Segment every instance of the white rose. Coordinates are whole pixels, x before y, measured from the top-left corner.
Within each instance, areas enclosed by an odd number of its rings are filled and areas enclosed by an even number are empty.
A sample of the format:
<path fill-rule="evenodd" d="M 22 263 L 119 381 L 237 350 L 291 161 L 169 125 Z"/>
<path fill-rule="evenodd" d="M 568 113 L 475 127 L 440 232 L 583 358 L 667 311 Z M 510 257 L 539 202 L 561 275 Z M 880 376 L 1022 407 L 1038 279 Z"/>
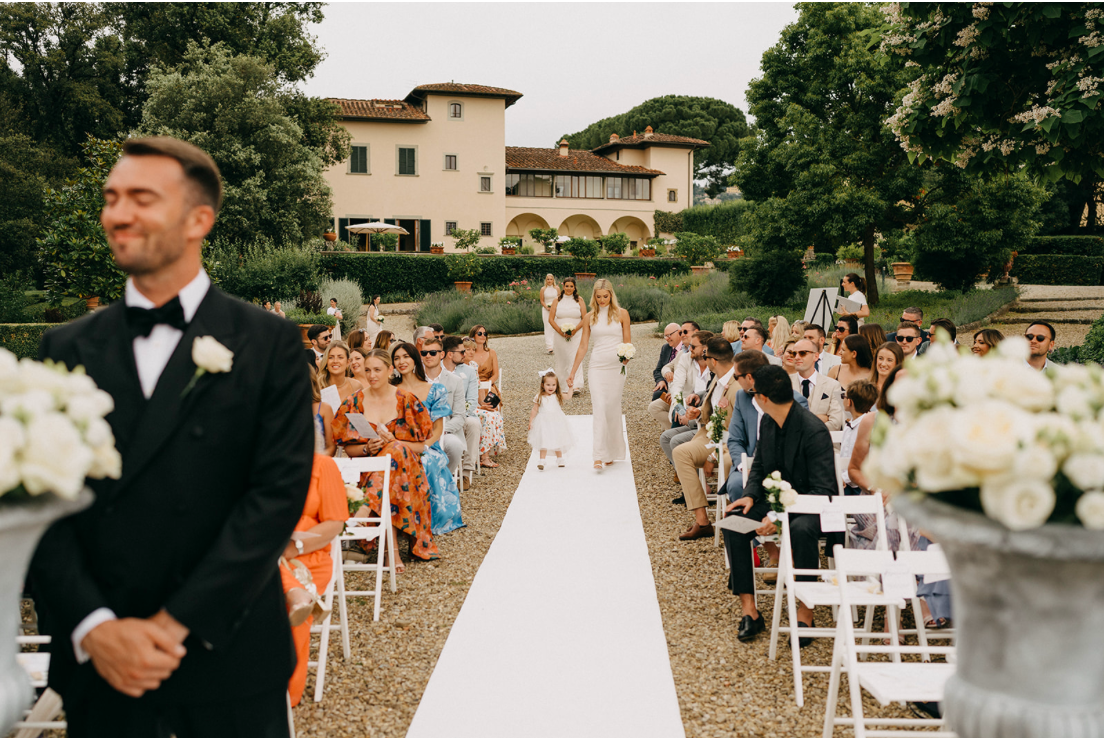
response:
<path fill-rule="evenodd" d="M 111 443 L 98 446 L 93 448 L 93 457 L 91 466 L 87 472 L 87 476 L 96 479 L 110 478 L 120 479 L 122 468 L 121 454 L 116 450 L 113 439 Z"/>
<path fill-rule="evenodd" d="M 1104 488 L 1104 456 L 1093 454 L 1077 453 L 1070 456 L 1064 463 L 1062 468 L 1063 472 L 1075 486 L 1082 490 L 1095 490 Z"/>
<path fill-rule="evenodd" d="M 1013 335 L 1005 338 L 996 348 L 996 353 L 1000 358 L 1018 360 L 1022 362 L 1027 360 L 1029 353 L 1029 346 L 1027 340 L 1020 336 Z"/>
<path fill-rule="evenodd" d="M 15 390 L 20 380 L 19 363 L 15 355 L 6 349 L 0 347 L 0 392 L 11 391 Z"/>
<path fill-rule="evenodd" d="M 1083 494 L 1079 499 L 1075 508 L 1078 517 L 1086 528 L 1097 530 L 1104 530 L 1104 491 L 1094 490 Z"/>
<path fill-rule="evenodd" d="M 1056 409 L 1061 414 L 1077 420 L 1094 417 L 1096 408 L 1098 410 L 1095 393 L 1088 391 L 1085 387 L 1071 384 L 1066 386 L 1058 392 L 1055 402 Z"/>
<path fill-rule="evenodd" d="M 1004 472 L 1011 468 L 1022 440 L 1027 441 L 1034 435 L 1035 429 L 1032 416 L 1006 402 L 991 400 L 971 407 L 969 411 L 956 412 L 955 422 L 943 431 L 949 436 L 954 461 L 966 469 L 981 475 Z"/>
<path fill-rule="evenodd" d="M 36 417 L 27 427 L 27 442 L 22 452 L 20 468 L 24 486 L 32 496 L 50 491 L 66 499 L 75 499 L 82 488 L 86 474 L 93 461 L 93 452 L 83 441 L 79 432 L 67 417 L 59 413 L 52 413 Z"/>
<path fill-rule="evenodd" d="M 781 476 L 780 471 L 775 470 L 777 471 L 772 472 L 770 476 L 770 478 L 774 480 L 779 481 L 781 480 Z"/>
<path fill-rule="evenodd" d="M 68 374 L 67 391 L 70 395 L 79 395 L 92 394 L 98 391 L 96 383 L 86 374 L 82 371 L 75 371 Z"/>
<path fill-rule="evenodd" d="M 780 495 L 780 502 L 785 507 L 789 507 L 795 504 L 798 500 L 798 493 L 791 488 L 789 489 L 784 489 Z"/>
<path fill-rule="evenodd" d="M 911 370 L 908 374 L 897 379 L 888 391 L 887 398 L 889 402 L 896 410 L 895 417 L 904 422 L 908 422 L 916 418 L 922 409 L 930 404 L 930 395 L 921 376 L 917 376 Z"/>
<path fill-rule="evenodd" d="M 1104 427 L 1099 420 L 1086 419 L 1077 423 L 1077 434 L 1072 444 L 1071 452 L 1096 453 L 1104 454 Z"/>
<path fill-rule="evenodd" d="M 897 494 L 904 490 L 905 475 L 896 473 L 897 469 L 889 461 L 892 457 L 892 452 L 887 452 L 885 448 L 871 446 L 867 456 L 862 465 L 862 471 L 874 489 L 878 489 L 889 495 Z"/>
<path fill-rule="evenodd" d="M 787 491 L 792 490 L 792 485 L 788 481 L 782 480 L 779 485 L 779 489 L 783 491 Z"/>
<path fill-rule="evenodd" d="M 69 394 L 69 374 L 62 365 L 54 365 L 50 366 L 24 357 L 20 362 L 20 381 L 25 390 L 44 390 L 59 398 L 63 398 Z"/>
<path fill-rule="evenodd" d="M 19 467 L 16 461 L 16 456 L 25 444 L 26 437 L 22 424 L 11 418 L 0 417 L 0 496 L 20 485 L 21 478 Z"/>
<path fill-rule="evenodd" d="M 56 410 L 57 406 L 53 393 L 47 389 L 38 388 L 29 390 L 4 397 L 0 402 L 0 414 L 11 417 L 19 418 L 26 422 L 43 415 L 52 413 Z"/>
<path fill-rule="evenodd" d="M 1045 413 L 1034 416 L 1035 430 L 1034 437 L 1048 447 L 1057 458 L 1061 459 L 1071 454 L 1075 448 L 1079 446 L 1084 439 L 1078 424 L 1069 418 L 1055 413 Z"/>
<path fill-rule="evenodd" d="M 221 373 L 231 371 L 233 358 L 233 353 L 211 336 L 200 336 L 194 340 L 192 350 L 192 358 L 196 366 L 211 373 Z"/>
<path fill-rule="evenodd" d="M 981 501 L 987 515 L 1014 531 L 1031 529 L 1043 526 L 1055 507 L 1056 497 L 1050 484 L 1037 479 L 1025 479 L 1008 476 L 1003 476 L 987 480 L 981 487 Z"/>
<path fill-rule="evenodd" d="M 97 447 L 109 444 L 113 446 L 115 440 L 110 426 L 106 421 L 101 418 L 92 418 L 87 424 L 84 431 L 84 439 L 87 444 L 93 447 Z"/>
<path fill-rule="evenodd" d="M 70 398 L 66 405 L 66 413 L 75 421 L 79 423 L 86 423 L 94 419 L 101 419 L 114 410 L 113 398 L 106 392 L 96 390 L 93 386 L 94 392 L 77 395 Z"/>
<path fill-rule="evenodd" d="M 962 412 L 943 406 L 924 413 L 912 426 L 907 428 L 899 447 L 905 455 L 908 466 L 915 469 L 915 480 L 918 487 L 925 492 L 937 492 L 955 490 L 976 486 L 980 483 L 979 475 L 956 459 L 952 440 L 946 430 L 961 422 Z"/>
<path fill-rule="evenodd" d="M 965 407 L 990 399 L 992 387 L 991 375 L 995 373 L 999 362 L 970 355 L 970 357 L 961 357 L 955 367 L 957 380 L 953 398 L 954 403 L 960 407 Z"/>
<path fill-rule="evenodd" d="M 1011 471 L 1015 475 L 1050 482 L 1053 478 L 1058 468 L 1058 461 L 1050 449 L 1040 444 L 1031 444 L 1017 452 Z"/>
<path fill-rule="evenodd" d="M 993 397 L 1003 399 L 1027 410 L 1037 412 L 1052 409 L 1054 401 L 1054 387 L 1046 375 L 1021 362 L 1003 362 L 1000 367 L 1000 371 L 989 375 L 992 386 L 991 393 Z"/>
<path fill-rule="evenodd" d="M 361 502 L 364 498 L 364 492 L 358 487 L 356 485 L 347 483 L 345 486 L 346 493 L 348 500 L 355 502 Z"/>

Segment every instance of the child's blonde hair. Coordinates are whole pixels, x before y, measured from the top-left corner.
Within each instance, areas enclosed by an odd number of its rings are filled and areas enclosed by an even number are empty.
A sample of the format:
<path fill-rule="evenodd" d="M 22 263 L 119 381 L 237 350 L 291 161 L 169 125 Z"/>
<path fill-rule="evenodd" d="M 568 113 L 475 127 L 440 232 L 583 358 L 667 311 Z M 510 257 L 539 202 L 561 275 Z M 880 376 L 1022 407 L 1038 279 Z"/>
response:
<path fill-rule="evenodd" d="M 563 401 L 563 393 L 559 378 L 554 371 L 550 370 L 539 377 L 540 383 L 539 382 L 538 402 L 540 397 L 540 396 L 544 394 L 544 381 L 549 377 L 556 379 L 556 386 L 555 395 L 559 403 L 562 405 Z"/>

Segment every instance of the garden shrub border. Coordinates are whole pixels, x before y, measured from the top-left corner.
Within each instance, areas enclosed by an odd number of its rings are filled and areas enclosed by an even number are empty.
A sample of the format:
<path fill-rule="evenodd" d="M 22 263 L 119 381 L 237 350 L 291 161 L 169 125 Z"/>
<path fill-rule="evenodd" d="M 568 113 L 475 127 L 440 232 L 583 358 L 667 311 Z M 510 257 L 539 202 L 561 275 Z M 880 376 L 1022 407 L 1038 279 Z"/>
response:
<path fill-rule="evenodd" d="M 1027 245 L 1019 251 L 1019 256 L 1030 255 L 1059 255 L 1093 257 L 1104 257 L 1104 239 L 1099 236 L 1038 236 L 1030 239 Z"/>
<path fill-rule="evenodd" d="M 10 323 L 8 324 L 0 324 L 0 346 L 12 352 L 18 358 L 37 358 L 42 335 L 51 328 L 57 327 L 58 324 L 44 323 Z"/>
<path fill-rule="evenodd" d="M 1041 254 L 1021 254 L 1014 259 L 1010 276 L 1017 278 L 1021 284 L 1056 285 L 1102 285 L 1104 276 L 1104 256 L 1079 256 L 1064 254 Z"/>

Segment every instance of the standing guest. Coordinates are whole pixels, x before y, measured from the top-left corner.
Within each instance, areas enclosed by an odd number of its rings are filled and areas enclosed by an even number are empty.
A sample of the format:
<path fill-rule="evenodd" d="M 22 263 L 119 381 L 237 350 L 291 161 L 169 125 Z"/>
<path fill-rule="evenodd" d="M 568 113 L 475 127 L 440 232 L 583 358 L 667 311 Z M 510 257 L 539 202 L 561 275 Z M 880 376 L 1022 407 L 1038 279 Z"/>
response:
<path fill-rule="evenodd" d="M 297 659 L 296 666 L 288 685 L 288 693 L 292 707 L 301 702 L 307 676 L 312 625 L 316 608 L 321 609 L 320 592 L 324 592 L 333 573 L 334 562 L 331 553 L 331 543 L 342 531 L 349 516 L 346 492 L 340 471 L 331 456 L 315 454 L 313 468 L 305 506 L 294 531 L 303 537 L 295 537 L 287 544 L 279 563 L 280 578 L 287 604 Z"/>
<path fill-rule="evenodd" d="M 840 383 L 841 386 L 845 387 L 858 380 L 869 380 L 873 370 L 873 357 L 868 342 L 860 335 L 850 335 L 844 340 L 839 356 L 841 363 L 828 370 L 828 376 Z"/>
<path fill-rule="evenodd" d="M 803 337 L 813 343 L 818 353 L 818 358 L 814 365 L 817 371 L 827 374 L 830 369 L 840 364 L 841 358 L 835 353 L 825 351 L 825 345 L 826 335 L 824 329 L 816 323 L 807 325 Z M 839 346 L 835 351 L 839 352 Z"/>
<path fill-rule="evenodd" d="M 383 320 L 380 314 L 380 307 L 381 295 L 374 295 L 371 300 L 368 308 L 366 324 L 366 345 L 370 347 L 374 347 L 376 338 L 382 327 Z"/>
<path fill-rule="evenodd" d="M 971 349 L 972 353 L 981 356 L 987 355 L 989 351 L 999 345 L 1004 339 L 1003 333 L 995 329 L 983 329 L 974 333 Z"/>
<path fill-rule="evenodd" d="M 263 302 L 263 309 L 268 312 L 272 312 L 273 310 L 272 304 L 268 299 Z"/>
<path fill-rule="evenodd" d="M 455 474 L 459 468 L 465 447 L 466 398 L 465 393 L 465 381 L 444 367 L 444 350 L 442 340 L 432 337 L 427 339 L 420 354 L 425 373 L 426 380 L 433 384 L 442 384 L 446 390 L 450 414 L 444 418 L 444 433 L 439 441 L 448 459 L 449 472 Z M 470 486 L 465 476 L 461 481 L 465 490 Z M 434 410 L 430 408 L 432 416 Z"/>
<path fill-rule="evenodd" d="M 464 388 L 464 406 L 465 412 L 463 436 L 466 448 L 463 464 L 465 473 L 474 472 L 476 468 L 476 461 L 479 457 L 479 447 L 481 432 L 481 421 L 477 414 L 479 384 L 477 371 L 466 363 L 467 348 L 461 338 L 456 336 L 448 336 L 444 341 L 444 370 L 451 372 L 462 381 Z M 470 474 L 465 477 L 465 490 L 469 487 Z"/>
<path fill-rule="evenodd" d="M 452 415 L 448 390 L 443 383 L 431 383 L 427 381 L 420 355 L 410 343 L 400 343 L 392 350 L 392 363 L 400 376 L 391 378 L 391 383 L 415 396 L 430 414 L 433 429 L 425 439 L 421 460 L 430 489 L 429 499 L 432 518 L 432 531 L 434 535 L 442 535 L 464 526 L 461 518 L 459 494 L 455 480 L 449 470 L 449 459 L 439 441 L 444 435 L 444 420 Z M 425 341 L 437 341 L 432 336 Z"/>
<path fill-rule="evenodd" d="M 342 311 L 338 308 L 338 304 L 336 298 L 330 298 L 327 314 L 335 318 L 334 336 L 337 340 L 341 338 L 341 322 L 343 319 Z"/>
<path fill-rule="evenodd" d="M 882 325 L 875 323 L 870 324 L 865 324 L 858 329 L 858 334 L 867 340 L 870 350 L 872 356 L 876 353 L 879 347 L 888 340 Z"/>
<path fill-rule="evenodd" d="M 769 363 L 776 365 L 781 365 L 782 361 L 778 356 L 767 354 L 765 350 L 765 343 L 764 336 L 759 327 L 752 326 L 743 329 L 742 351 L 754 350 L 764 354 L 767 358 Z M 789 336 L 780 339 L 783 343 L 792 338 Z"/>
<path fill-rule="evenodd" d="M 733 533 L 734 544 L 729 547 L 731 568 L 729 582 L 730 590 L 740 598 L 743 615 L 737 634 L 739 641 L 750 641 L 766 628 L 756 606 L 751 540 L 755 536 L 776 534 L 775 523 L 766 515 L 770 510 L 762 483 L 767 476 L 778 470 L 782 478 L 803 494 L 837 495 L 832 439 L 826 425 L 794 402 L 791 381 L 784 371 L 774 366 L 766 366 L 755 371 L 753 379 L 756 402 L 764 412 L 756 451 L 742 496 L 727 507 L 726 513 L 763 521 L 761 527 L 752 533 Z M 821 535 L 819 515 L 790 515 L 790 541 L 794 568 L 819 569 L 819 539 Z M 813 626 L 813 611 L 799 602 L 797 615 L 798 627 Z M 808 645 L 811 639 L 800 639 L 800 646 Z"/>
<path fill-rule="evenodd" d="M 586 312 L 586 305 L 577 290 L 575 277 L 566 277 L 563 281 L 557 299 L 553 301 L 549 311 L 548 322 L 554 333 L 553 341 L 554 367 L 558 377 L 566 377 L 574 358 L 576 345 L 575 337 L 581 330 L 582 317 Z M 569 396 L 579 395 L 585 385 L 584 378 L 581 374 Z M 573 324 L 575 328 L 571 338 L 568 338 L 560 326 L 568 323 Z M 562 381 L 562 389 L 567 394 L 566 381 Z"/>
<path fill-rule="evenodd" d="M 778 347 L 782 346 L 785 342 L 787 337 L 792 336 L 792 328 L 784 316 L 778 315 L 770 319 L 775 322 L 775 326 L 770 330 L 769 339 L 766 345 L 773 350 L 775 356 L 780 356 L 781 352 Z"/>
<path fill-rule="evenodd" d="M 859 326 L 857 318 L 852 315 L 838 317 L 836 321 L 836 327 L 833 336 L 832 353 L 838 355 L 840 349 L 845 338 L 850 335 L 856 335 L 863 329 Z"/>
<path fill-rule="evenodd" d="M 809 411 L 824 422 L 830 431 L 842 430 L 843 422 L 842 389 L 838 382 L 815 370 L 816 350 L 811 341 L 803 339 L 787 349 L 787 354 L 792 354 L 797 372 L 791 376 L 793 388 L 801 393 L 808 401 Z"/>
<path fill-rule="evenodd" d="M 321 363 L 322 357 L 331 340 L 332 334 L 331 330 L 328 326 L 316 324 L 310 327 L 307 332 L 307 338 L 311 345 L 305 352 L 308 363 L 312 369 L 317 369 Z"/>
<path fill-rule="evenodd" d="M 336 449 L 332 432 L 332 424 L 334 416 L 334 411 L 327 403 L 321 402 L 321 386 L 319 382 L 318 372 L 311 372 L 312 407 L 315 429 L 315 453 L 333 457 Z"/>
<path fill-rule="evenodd" d="M 117 266 L 128 275 L 123 298 L 83 318 L 46 332 L 38 355 L 75 369 L 78 365 L 115 400 L 107 419 L 121 453 L 122 477 L 87 481 L 95 496 L 89 508 L 51 524 L 38 545 L 29 572 L 42 634 L 51 636 L 49 684 L 63 699 L 70 736 L 288 736 L 287 687 L 296 662 L 285 600 L 274 566 L 305 506 L 313 460 L 309 379 L 302 365 L 302 342 L 297 326 L 227 295 L 212 284 L 202 265 L 202 248 L 222 202 L 222 180 L 214 160 L 196 146 L 167 136 L 127 140 L 104 184 L 100 222 Z M 228 354 L 225 363 L 192 358 L 199 337 L 213 337 Z M 214 370 L 196 379 L 198 367 Z"/>
<path fill-rule="evenodd" d="M 357 328 L 349 332 L 346 343 L 351 351 L 360 348 L 365 345 L 365 332 L 361 329 Z"/>
<path fill-rule="evenodd" d="M 898 325 L 897 330 L 894 335 L 894 340 L 900 347 L 906 360 L 917 355 L 917 352 L 923 339 L 921 329 L 917 324 L 908 322 L 903 322 Z"/>
<path fill-rule="evenodd" d="M 481 466 L 485 468 L 497 468 L 498 464 L 489 457 L 507 449 L 502 412 L 503 399 L 498 384 L 500 373 L 497 353 L 489 347 L 488 333 L 484 325 L 476 325 L 471 328 L 468 336 L 474 340 L 475 349 L 468 352 L 469 358 L 477 364 L 480 383 L 477 414 L 480 419 L 482 427 L 479 452 Z M 493 401 L 492 397 L 498 397 L 498 402 Z"/>
<path fill-rule="evenodd" d="M 903 352 L 897 342 L 887 342 L 880 346 L 876 352 L 873 370 L 871 376 L 871 380 L 881 392 L 882 391 L 886 377 L 895 369 L 901 366 L 904 360 Z"/>
<path fill-rule="evenodd" d="M 286 313 L 282 310 L 281 301 L 275 301 L 274 306 L 273 313 L 282 318 L 286 318 Z"/>
<path fill-rule="evenodd" d="M 432 429 L 430 413 L 414 395 L 388 383 L 393 366 L 390 356 L 385 350 L 373 349 L 364 363 L 370 385 L 347 398 L 335 414 L 334 427 L 335 440 L 351 458 L 386 455 L 392 459 L 389 490 L 392 524 L 392 549 L 396 573 L 402 573 L 405 568 L 396 541 L 396 531 L 409 539 L 411 556 L 428 561 L 439 557 L 439 551 L 432 538 L 429 487 L 420 458 Z M 365 506 L 372 515 L 379 516 L 381 511 L 383 474 L 379 472 L 367 473 L 361 475 L 360 486 L 365 491 Z M 350 413 L 362 413 L 379 437 L 374 439 L 363 439 L 346 417 Z"/>
<path fill-rule="evenodd" d="M 393 332 L 386 330 L 380 330 L 377 335 L 373 347 L 375 349 L 381 349 L 388 352 L 390 351 L 390 347 L 393 340 Z"/>
<path fill-rule="evenodd" d="M 545 345 L 547 353 L 553 354 L 553 336 L 556 334 L 550 322 L 551 305 L 557 300 L 559 293 L 554 275 L 550 273 L 545 276 L 544 284 L 540 292 L 540 297 Z"/>
<path fill-rule="evenodd" d="M 839 311 L 840 315 L 845 316 L 854 315 L 858 320 L 861 327 L 864 318 L 870 316 L 870 311 L 865 295 L 866 283 L 864 278 L 855 273 L 849 273 L 842 278 L 841 285 L 849 300 L 859 304 L 859 309 L 853 312 L 841 307 Z"/>
<path fill-rule="evenodd" d="M 355 392 L 362 389 L 360 382 L 349 377 L 349 359 L 350 353 L 346 344 L 339 340 L 332 341 L 323 356 L 319 370 L 320 387 L 324 388 L 333 385 L 337 390 L 342 402 Z"/>
<path fill-rule="evenodd" d="M 1026 364 L 1035 369 L 1041 371 L 1050 367 L 1049 354 L 1056 346 L 1056 333 L 1054 328 L 1050 323 L 1043 321 L 1037 321 L 1029 325 L 1024 335 L 1029 345 L 1029 354 Z"/>

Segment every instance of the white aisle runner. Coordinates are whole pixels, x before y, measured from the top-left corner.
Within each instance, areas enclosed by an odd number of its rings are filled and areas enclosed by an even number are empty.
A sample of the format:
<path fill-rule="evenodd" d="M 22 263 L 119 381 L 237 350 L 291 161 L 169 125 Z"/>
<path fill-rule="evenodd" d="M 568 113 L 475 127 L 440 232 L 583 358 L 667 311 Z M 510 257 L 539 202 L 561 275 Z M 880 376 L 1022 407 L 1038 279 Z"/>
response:
<path fill-rule="evenodd" d="M 534 452 L 500 529 L 481 566 L 447 640 L 406 738 L 621 738 L 681 738 L 684 733 L 629 459 L 614 464 L 599 475 L 591 467 L 591 416 L 568 416 L 576 444 L 566 457 L 567 468 L 557 468 L 552 455 L 541 473 Z"/>

